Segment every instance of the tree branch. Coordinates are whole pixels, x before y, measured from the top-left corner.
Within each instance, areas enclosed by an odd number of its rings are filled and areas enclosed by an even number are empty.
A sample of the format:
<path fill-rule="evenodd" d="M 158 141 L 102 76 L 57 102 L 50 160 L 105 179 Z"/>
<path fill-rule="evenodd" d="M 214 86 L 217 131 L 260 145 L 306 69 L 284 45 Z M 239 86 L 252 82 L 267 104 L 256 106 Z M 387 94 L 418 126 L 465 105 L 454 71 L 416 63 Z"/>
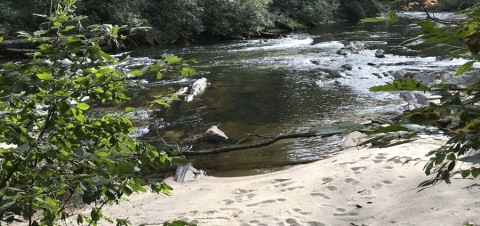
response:
<path fill-rule="evenodd" d="M 315 132 L 309 132 L 305 133 L 297 133 L 285 135 L 281 135 L 273 137 L 269 140 L 253 144 L 244 145 L 236 146 L 225 147 L 201 151 L 191 151 L 183 152 L 183 155 L 188 156 L 192 156 L 212 154 L 227 152 L 239 150 L 249 149 L 267 146 L 274 143 L 284 139 L 301 138 L 320 137 L 324 138 L 325 137 L 330 137 L 337 134 L 329 134 L 325 135 L 325 134 L 320 135 Z"/>

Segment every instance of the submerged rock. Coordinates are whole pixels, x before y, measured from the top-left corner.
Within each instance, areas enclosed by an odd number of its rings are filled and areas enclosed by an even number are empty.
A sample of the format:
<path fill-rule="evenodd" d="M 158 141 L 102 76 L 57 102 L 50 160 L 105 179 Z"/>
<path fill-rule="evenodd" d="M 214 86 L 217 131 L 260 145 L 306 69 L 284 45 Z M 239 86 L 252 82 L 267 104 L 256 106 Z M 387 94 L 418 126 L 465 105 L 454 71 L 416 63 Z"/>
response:
<path fill-rule="evenodd" d="M 203 138 L 205 141 L 210 142 L 220 142 L 228 139 L 228 138 L 223 131 L 222 131 L 216 126 L 212 126 L 204 133 Z"/>
<path fill-rule="evenodd" d="M 353 69 L 353 65 L 349 64 L 344 64 L 346 65 L 342 65 L 341 68 L 347 70 L 352 70 Z"/>

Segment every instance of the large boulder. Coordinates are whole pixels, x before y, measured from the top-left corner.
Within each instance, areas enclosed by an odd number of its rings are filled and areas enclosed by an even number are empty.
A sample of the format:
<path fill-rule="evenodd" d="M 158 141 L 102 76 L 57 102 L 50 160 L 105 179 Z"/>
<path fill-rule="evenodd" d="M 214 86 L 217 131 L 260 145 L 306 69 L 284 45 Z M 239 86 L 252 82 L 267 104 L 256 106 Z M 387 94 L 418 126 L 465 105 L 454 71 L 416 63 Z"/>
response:
<path fill-rule="evenodd" d="M 223 131 L 222 131 L 216 126 L 212 126 L 204 133 L 203 138 L 205 141 L 210 142 L 220 142 L 228 139 L 228 138 Z"/>

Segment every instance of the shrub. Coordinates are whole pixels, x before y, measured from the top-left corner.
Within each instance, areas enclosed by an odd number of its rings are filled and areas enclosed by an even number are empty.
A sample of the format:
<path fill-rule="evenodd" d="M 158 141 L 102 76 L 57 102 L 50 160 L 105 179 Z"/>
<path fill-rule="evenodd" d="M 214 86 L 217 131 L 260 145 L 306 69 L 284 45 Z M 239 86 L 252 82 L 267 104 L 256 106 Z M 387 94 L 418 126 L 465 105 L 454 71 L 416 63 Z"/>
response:
<path fill-rule="evenodd" d="M 363 18 L 372 17 L 378 16 L 383 10 L 382 4 L 375 0 L 359 0 L 355 1 L 347 0 L 340 0 L 340 4 L 338 12 L 338 16 L 343 19 L 354 20 L 358 20 Z"/>
<path fill-rule="evenodd" d="M 270 14 L 267 10 L 267 7 L 270 1 L 262 0 L 238 0 L 234 1 L 226 0 L 204 0 L 199 2 L 199 6 L 203 7 L 204 12 L 201 19 L 205 28 L 205 33 L 213 35 L 221 35 L 225 36 L 238 33 L 247 34 L 257 33 L 263 30 L 267 27 L 273 26 L 273 20 Z"/>
<path fill-rule="evenodd" d="M 292 18 L 297 21 L 309 25 L 316 25 L 322 22 L 335 19 L 336 12 L 339 6 L 339 0 L 273 0 L 271 5 L 270 10 L 286 16 Z"/>

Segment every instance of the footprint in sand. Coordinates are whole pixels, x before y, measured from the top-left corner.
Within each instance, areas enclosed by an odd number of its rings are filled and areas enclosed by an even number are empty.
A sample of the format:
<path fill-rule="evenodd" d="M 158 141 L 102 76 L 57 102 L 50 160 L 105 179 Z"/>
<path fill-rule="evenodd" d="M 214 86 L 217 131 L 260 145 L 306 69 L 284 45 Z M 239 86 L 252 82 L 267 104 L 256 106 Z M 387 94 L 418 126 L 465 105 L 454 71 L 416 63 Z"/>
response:
<path fill-rule="evenodd" d="M 284 189 L 280 190 L 281 192 L 292 191 L 298 189 L 305 188 L 303 186 L 299 186 L 297 187 L 291 187 Z"/>
<path fill-rule="evenodd" d="M 323 184 L 324 184 L 334 181 L 334 178 L 322 178 Z"/>
<path fill-rule="evenodd" d="M 236 189 L 233 193 L 234 194 L 242 194 L 249 193 L 255 191 L 255 190 L 240 189 Z"/>
<path fill-rule="evenodd" d="M 270 204 L 278 202 L 284 202 L 287 200 L 283 198 L 280 198 L 275 200 L 276 199 L 266 200 L 261 202 L 245 205 L 248 207 L 250 207 L 262 205 Z"/>
<path fill-rule="evenodd" d="M 356 185 L 360 183 L 360 182 L 352 178 L 346 178 L 344 181 L 349 184 L 354 185 Z"/>
<path fill-rule="evenodd" d="M 395 168 L 391 166 L 386 166 L 383 168 L 389 170 Z"/>
<path fill-rule="evenodd" d="M 285 221 L 291 226 L 300 226 L 302 225 L 298 223 L 295 219 L 291 218 L 290 218 Z"/>
<path fill-rule="evenodd" d="M 313 213 L 307 212 L 302 212 L 302 209 L 296 208 L 294 208 L 293 211 L 301 214 L 302 215 L 310 215 Z"/>
<path fill-rule="evenodd" d="M 339 163 L 340 166 L 343 166 L 349 164 L 353 164 L 357 162 L 342 162 L 344 163 Z"/>
<path fill-rule="evenodd" d="M 385 180 L 382 182 L 388 185 L 392 184 L 394 182 L 392 182 L 388 180 Z"/>
<path fill-rule="evenodd" d="M 351 167 L 353 168 L 349 168 L 353 171 L 354 171 L 355 174 L 361 174 L 361 172 L 366 170 L 368 168 L 366 167 Z"/>
<path fill-rule="evenodd" d="M 322 193 L 312 193 L 309 195 L 314 196 L 319 196 L 324 198 L 325 199 L 329 199 L 331 198 L 326 195 Z"/>
<path fill-rule="evenodd" d="M 230 205 L 234 203 L 234 201 L 232 200 L 227 199 L 225 200 L 220 201 L 220 204 L 226 205 Z"/>
<path fill-rule="evenodd" d="M 330 191 L 334 191 L 338 189 L 337 187 L 333 186 L 327 186 L 326 188 Z"/>
<path fill-rule="evenodd" d="M 351 212 L 345 213 L 345 210 L 339 213 L 334 213 L 333 215 L 337 217 L 352 216 L 358 216 L 359 214 L 355 212 Z M 338 208 L 341 209 L 343 208 Z"/>
<path fill-rule="evenodd" d="M 400 178 L 405 179 L 407 177 L 403 176 L 397 176 Z"/>
<path fill-rule="evenodd" d="M 288 181 L 292 179 L 290 178 L 288 179 L 276 179 L 271 182 L 274 184 L 274 185 L 267 187 L 269 190 L 274 190 L 280 187 L 285 187 L 294 183 L 296 182 L 292 181 Z"/>
<path fill-rule="evenodd" d="M 235 194 L 240 194 L 236 196 L 235 195 L 235 199 L 239 202 L 245 201 L 249 200 L 257 195 L 258 194 L 252 193 L 251 192 L 257 191 L 255 190 L 237 189 L 232 193 Z"/>
<path fill-rule="evenodd" d="M 325 226 L 325 224 L 318 222 L 314 221 L 310 221 L 306 223 L 310 226 Z"/>

